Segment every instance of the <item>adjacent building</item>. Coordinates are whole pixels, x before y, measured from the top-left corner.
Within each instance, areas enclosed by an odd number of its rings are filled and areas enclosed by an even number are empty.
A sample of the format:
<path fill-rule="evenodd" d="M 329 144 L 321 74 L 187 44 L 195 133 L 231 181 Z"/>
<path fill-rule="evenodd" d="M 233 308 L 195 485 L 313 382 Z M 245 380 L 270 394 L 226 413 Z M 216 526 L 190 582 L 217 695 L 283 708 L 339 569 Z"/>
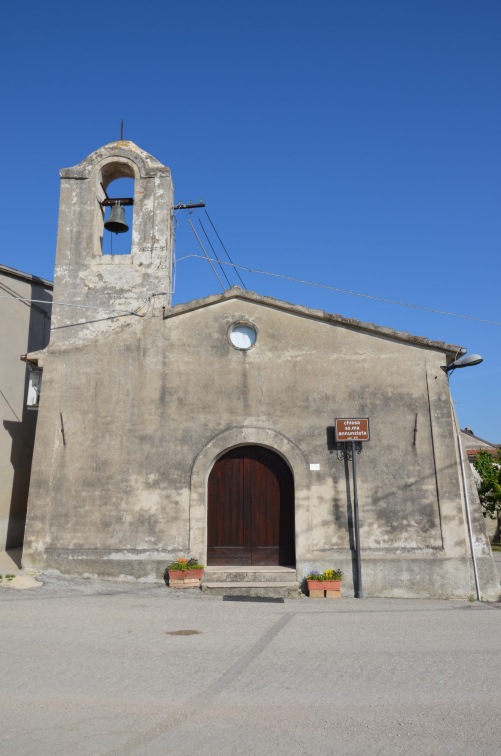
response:
<path fill-rule="evenodd" d="M 1 415 L 0 438 L 0 551 L 22 547 L 23 540 L 37 412 L 37 397 L 36 390 L 30 409 L 27 408 L 28 385 L 31 372 L 26 363 L 19 358 L 28 352 L 44 348 L 49 341 L 52 292 L 52 282 L 0 265 L 0 401 Z"/>
<path fill-rule="evenodd" d="M 476 436 L 471 428 L 465 427 L 461 432 L 462 443 L 470 464 L 472 476 L 478 485 L 481 479 L 474 467 L 475 456 L 481 451 L 485 451 L 494 456 L 496 456 L 501 446 Z M 492 518 L 488 515 L 485 519 L 485 525 L 487 534 L 492 543 L 499 543 L 501 518 Z"/>

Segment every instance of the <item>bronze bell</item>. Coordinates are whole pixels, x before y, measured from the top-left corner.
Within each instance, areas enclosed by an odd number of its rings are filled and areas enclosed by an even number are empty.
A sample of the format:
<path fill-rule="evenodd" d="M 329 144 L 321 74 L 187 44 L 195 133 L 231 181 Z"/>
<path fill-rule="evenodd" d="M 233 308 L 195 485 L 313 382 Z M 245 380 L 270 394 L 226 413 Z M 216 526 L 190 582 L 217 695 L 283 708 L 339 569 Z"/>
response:
<path fill-rule="evenodd" d="M 129 228 L 125 221 L 125 211 L 123 207 L 120 203 L 117 203 L 112 206 L 108 220 L 104 224 L 104 228 L 111 232 L 118 234 L 127 232 Z"/>

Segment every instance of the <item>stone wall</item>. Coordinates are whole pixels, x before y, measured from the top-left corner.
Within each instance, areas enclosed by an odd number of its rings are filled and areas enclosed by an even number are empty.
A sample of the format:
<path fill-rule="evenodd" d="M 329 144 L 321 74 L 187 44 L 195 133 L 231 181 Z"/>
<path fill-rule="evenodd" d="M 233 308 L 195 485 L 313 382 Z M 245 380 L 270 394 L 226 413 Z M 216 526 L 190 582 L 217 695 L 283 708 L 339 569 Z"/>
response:
<path fill-rule="evenodd" d="M 441 367 L 447 360 L 446 349 L 414 343 L 284 307 L 272 306 L 264 298 L 239 293 L 212 299 L 198 306 L 173 308 L 166 318 L 150 316 L 90 343 L 52 348 L 44 359 L 44 384 L 32 496 L 34 503 L 26 547 L 32 565 L 50 564 L 64 571 L 143 576 L 160 573 L 169 558 L 188 552 L 206 561 L 207 478 L 214 461 L 231 446 L 255 442 L 277 450 L 290 465 L 295 479 L 297 567 L 301 575 L 311 568 L 341 564 L 347 574 L 346 588 L 352 584 L 353 540 L 350 466 L 330 442 L 335 417 L 370 417 L 371 437 L 357 460 L 364 584 L 368 595 L 464 596 L 471 593 L 467 539 L 453 415 L 446 376 Z M 249 322 L 257 329 L 257 343 L 249 351 L 236 350 L 230 343 L 227 330 L 236 322 Z M 480 558 L 491 559 L 478 522 Z M 51 465 L 47 465 L 47 449 L 51 449 Z M 64 420 L 64 442 L 59 416 Z M 417 412 L 418 432 L 413 434 Z"/>

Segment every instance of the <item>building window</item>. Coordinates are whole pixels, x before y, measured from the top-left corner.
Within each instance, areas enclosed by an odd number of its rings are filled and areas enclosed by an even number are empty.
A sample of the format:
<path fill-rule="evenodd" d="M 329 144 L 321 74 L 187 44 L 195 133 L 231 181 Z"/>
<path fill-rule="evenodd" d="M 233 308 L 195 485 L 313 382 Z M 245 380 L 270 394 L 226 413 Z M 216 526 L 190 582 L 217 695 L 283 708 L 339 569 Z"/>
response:
<path fill-rule="evenodd" d="M 250 323 L 237 323 L 230 328 L 229 337 L 230 342 L 236 349 L 243 350 L 247 350 L 251 348 L 256 341 L 257 335 L 256 329 Z"/>

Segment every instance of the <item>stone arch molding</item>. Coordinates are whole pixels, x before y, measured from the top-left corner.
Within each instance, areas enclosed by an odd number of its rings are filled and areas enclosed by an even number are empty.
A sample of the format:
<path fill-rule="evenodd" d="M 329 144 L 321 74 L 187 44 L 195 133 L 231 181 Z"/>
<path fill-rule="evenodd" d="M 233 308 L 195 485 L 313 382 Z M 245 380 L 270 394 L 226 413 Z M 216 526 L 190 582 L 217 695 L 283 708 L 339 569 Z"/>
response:
<path fill-rule="evenodd" d="M 306 518 L 310 477 L 309 468 L 302 452 L 295 443 L 282 434 L 270 429 L 254 427 L 238 427 L 223 432 L 213 437 L 197 456 L 192 468 L 190 494 L 189 521 L 190 522 L 189 551 L 198 558 L 206 560 L 207 550 L 207 485 L 210 472 L 216 460 L 231 448 L 249 444 L 254 444 L 266 447 L 280 454 L 288 464 L 293 474 L 295 491 L 295 509 L 296 553 L 302 550 L 298 540 L 298 533 L 306 533 Z"/>
<path fill-rule="evenodd" d="M 61 178 L 88 179 L 100 164 L 111 162 L 129 161 L 134 164 L 137 172 L 137 178 L 153 178 L 157 176 L 170 176 L 170 169 L 130 141 L 111 142 L 92 153 L 77 165 L 67 168 L 63 168 L 60 172 Z"/>

